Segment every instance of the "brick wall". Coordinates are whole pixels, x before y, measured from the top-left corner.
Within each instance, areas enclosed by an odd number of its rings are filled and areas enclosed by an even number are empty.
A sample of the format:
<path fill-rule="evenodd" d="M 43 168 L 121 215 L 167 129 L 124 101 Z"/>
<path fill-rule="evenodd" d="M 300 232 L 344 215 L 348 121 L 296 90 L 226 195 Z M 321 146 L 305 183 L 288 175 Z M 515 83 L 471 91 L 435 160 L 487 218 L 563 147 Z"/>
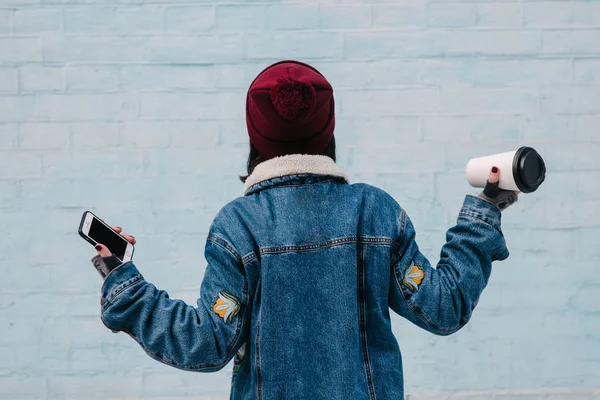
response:
<path fill-rule="evenodd" d="M 415 224 L 421 249 L 436 262 L 446 229 L 454 222 L 464 194 L 478 192 L 467 185 L 463 168 L 471 157 L 512 150 L 522 145 L 534 146 L 547 160 L 548 179 L 536 193 L 521 196 L 519 203 L 504 213 L 503 224 L 511 257 L 494 265 L 492 277 L 469 326 L 449 337 L 435 337 L 394 316 L 394 328 L 403 352 L 407 393 L 417 399 L 597 399 L 600 385 L 600 275 L 596 264 L 600 256 L 600 133 L 600 1 L 359 1 L 345 0 L 312 2 L 217 0 L 0 0 L 0 225 L 4 230 L 0 245 L 0 399 L 129 398 L 168 396 L 175 398 L 228 398 L 231 365 L 215 374 L 189 374 L 152 361 L 128 335 L 110 333 L 99 319 L 101 280 L 88 261 L 96 253 L 75 233 L 83 210 L 90 210 L 137 236 L 136 263 L 151 283 L 194 305 L 206 263 L 203 253 L 207 230 L 217 210 L 243 192 L 236 174 L 244 174 L 248 142 L 244 119 L 245 92 L 253 77 L 269 63 L 288 57 L 308 62 L 320 69 L 336 88 L 338 162 L 356 182 L 368 182 L 389 191 L 405 208 Z"/>

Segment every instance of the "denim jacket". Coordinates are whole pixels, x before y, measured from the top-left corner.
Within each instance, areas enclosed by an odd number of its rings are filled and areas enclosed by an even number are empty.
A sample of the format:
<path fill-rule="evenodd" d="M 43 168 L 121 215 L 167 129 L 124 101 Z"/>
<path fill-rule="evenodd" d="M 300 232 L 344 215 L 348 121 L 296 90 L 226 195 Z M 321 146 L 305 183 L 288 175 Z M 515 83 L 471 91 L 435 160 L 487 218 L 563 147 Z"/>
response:
<path fill-rule="evenodd" d="M 195 307 L 173 298 L 145 279 L 133 262 L 127 262 L 112 270 L 102 285 L 101 320 L 110 330 L 126 332 L 155 360 L 185 371 L 206 372 L 219 371 L 234 358 L 230 398 L 236 400 L 265 399 L 404 399 L 401 352 L 390 322 L 390 309 L 425 330 L 437 335 L 449 335 L 461 329 L 469 320 L 490 275 L 492 262 L 509 256 L 501 228 L 501 213 L 494 205 L 471 195 L 466 196 L 455 226 L 448 230 L 447 239 L 436 267 L 419 251 L 414 227 L 408 215 L 395 200 L 383 190 L 365 183 L 350 183 L 347 175 L 332 159 L 322 155 L 293 154 L 270 159 L 258 165 L 245 183 L 244 194 L 222 207 L 211 224 L 205 246 L 207 266 Z"/>

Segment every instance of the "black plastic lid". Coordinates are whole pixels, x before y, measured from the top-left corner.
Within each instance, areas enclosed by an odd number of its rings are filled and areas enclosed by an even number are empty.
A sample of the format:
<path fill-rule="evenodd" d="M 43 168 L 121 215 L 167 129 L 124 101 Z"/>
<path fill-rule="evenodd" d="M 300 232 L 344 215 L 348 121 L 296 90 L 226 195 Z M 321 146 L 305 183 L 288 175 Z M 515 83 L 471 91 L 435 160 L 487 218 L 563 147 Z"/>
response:
<path fill-rule="evenodd" d="M 544 161 L 540 155 L 531 147 L 521 147 L 516 153 L 513 162 L 513 174 L 515 182 L 520 191 L 524 193 L 530 193 L 535 191 L 545 180 L 546 169 Z"/>

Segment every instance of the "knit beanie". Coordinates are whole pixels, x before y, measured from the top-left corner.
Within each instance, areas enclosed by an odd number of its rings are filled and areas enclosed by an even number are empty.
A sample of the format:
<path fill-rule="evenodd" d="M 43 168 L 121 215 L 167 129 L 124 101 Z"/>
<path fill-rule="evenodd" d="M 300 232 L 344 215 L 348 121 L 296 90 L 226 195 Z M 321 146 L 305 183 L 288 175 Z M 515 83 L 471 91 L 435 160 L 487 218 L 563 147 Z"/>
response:
<path fill-rule="evenodd" d="M 333 137 L 335 123 L 333 89 L 323 75 L 312 66 L 296 61 L 287 60 L 275 63 L 264 69 L 251 84 L 247 94 L 246 105 L 246 122 L 250 141 L 264 157 L 268 159 L 287 154 L 318 154 L 322 152 Z"/>

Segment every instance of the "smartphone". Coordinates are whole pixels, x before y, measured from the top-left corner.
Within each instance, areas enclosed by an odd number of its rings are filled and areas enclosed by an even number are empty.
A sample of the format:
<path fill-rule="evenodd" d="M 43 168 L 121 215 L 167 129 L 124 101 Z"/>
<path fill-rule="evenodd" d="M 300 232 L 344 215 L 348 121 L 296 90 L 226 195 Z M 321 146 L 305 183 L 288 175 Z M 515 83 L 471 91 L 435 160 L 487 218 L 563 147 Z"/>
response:
<path fill-rule="evenodd" d="M 125 238 L 115 231 L 108 225 L 102 221 L 90 211 L 87 211 L 83 213 L 79 229 L 80 236 L 94 246 L 99 243 L 105 245 L 117 257 L 123 262 L 127 262 L 131 260 L 134 252 L 134 248 L 133 244 L 129 243 Z"/>

